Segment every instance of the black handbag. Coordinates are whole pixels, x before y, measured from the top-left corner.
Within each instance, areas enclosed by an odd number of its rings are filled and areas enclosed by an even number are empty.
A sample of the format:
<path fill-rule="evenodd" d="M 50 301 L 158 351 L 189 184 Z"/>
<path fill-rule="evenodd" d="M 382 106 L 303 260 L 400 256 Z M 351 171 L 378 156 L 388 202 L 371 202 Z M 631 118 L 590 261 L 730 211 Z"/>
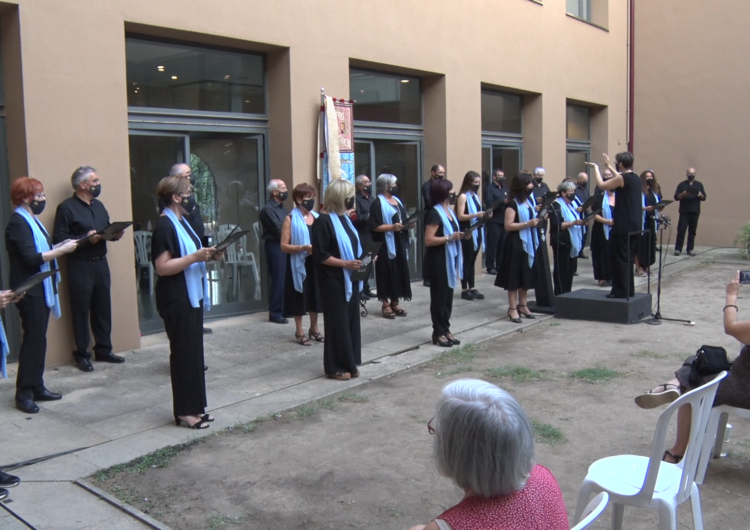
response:
<path fill-rule="evenodd" d="M 696 357 L 692 364 L 689 379 L 690 385 L 694 387 L 700 386 L 702 377 L 718 374 L 723 371 L 730 371 L 731 365 L 726 350 L 722 347 L 703 345 L 696 353 Z"/>

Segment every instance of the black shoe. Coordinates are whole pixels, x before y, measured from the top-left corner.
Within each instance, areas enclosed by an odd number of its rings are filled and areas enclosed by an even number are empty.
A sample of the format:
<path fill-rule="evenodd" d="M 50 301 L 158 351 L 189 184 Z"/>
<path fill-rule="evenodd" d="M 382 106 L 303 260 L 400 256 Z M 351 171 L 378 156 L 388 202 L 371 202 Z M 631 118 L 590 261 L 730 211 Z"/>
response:
<path fill-rule="evenodd" d="M 579 252 L 578 258 L 587 259 L 589 259 L 589 256 L 585 255 L 582 251 L 580 254 Z"/>
<path fill-rule="evenodd" d="M 476 289 L 471 289 L 470 291 L 476 299 L 481 300 L 485 299 L 485 296 L 477 291 Z"/>
<path fill-rule="evenodd" d="M 681 255 L 681 251 L 677 250 L 674 252 L 674 256 L 679 256 Z"/>
<path fill-rule="evenodd" d="M 9 496 L 9 493 L 6 489 L 0 488 L 0 501 L 1 501 L 5 499 Z"/>
<path fill-rule="evenodd" d="M 442 347 L 451 347 L 453 346 L 453 342 L 449 340 L 442 340 L 446 337 L 442 336 L 437 336 L 433 335 L 432 339 L 432 343 L 436 345 L 438 345 Z"/>
<path fill-rule="evenodd" d="M 518 310 L 519 316 L 523 318 L 530 319 L 536 319 L 536 316 L 531 313 L 530 311 L 527 315 L 527 313 L 520 312 L 520 310 Z M 529 306 L 525 305 L 518 304 L 517 307 L 523 307 L 527 309 L 528 311 L 528 307 Z"/>
<path fill-rule="evenodd" d="M 497 270 L 493 268 L 494 269 L 490 269 L 487 271 L 489 275 L 497 275 Z"/>
<path fill-rule="evenodd" d="M 687 253 L 689 256 L 696 256 L 696 253 L 691 250 L 687 251 Z"/>
<path fill-rule="evenodd" d="M 213 332 L 214 331 L 210 328 L 203 327 L 203 334 L 212 334 Z"/>
<path fill-rule="evenodd" d="M 461 298 L 467 300 L 472 301 L 477 299 L 471 291 L 472 290 L 463 290 L 461 294 Z"/>
<path fill-rule="evenodd" d="M 617 299 L 621 298 L 612 293 L 610 293 L 605 296 L 608 298 L 613 299 Z"/>
<path fill-rule="evenodd" d="M 423 282 L 423 286 L 428 287 L 430 287 L 430 280 L 428 279 L 424 279 Z"/>
<path fill-rule="evenodd" d="M 273 323 L 282 324 L 287 324 L 289 319 L 282 317 L 279 318 L 269 318 L 269 321 Z"/>
<path fill-rule="evenodd" d="M 46 387 L 42 392 L 34 394 L 34 401 L 54 401 L 62 399 L 62 394 L 50 392 Z"/>
<path fill-rule="evenodd" d="M 452 334 L 453 333 L 448 333 L 444 335 L 444 338 L 449 341 L 452 342 L 453 345 L 457 345 L 461 344 L 461 341 L 455 338 Z"/>
<path fill-rule="evenodd" d="M 15 487 L 20 483 L 20 479 L 17 477 L 0 471 L 0 487 L 5 488 Z"/>
<path fill-rule="evenodd" d="M 95 356 L 95 360 L 98 362 L 104 362 L 118 364 L 126 362 L 123 357 L 115 355 L 111 352 L 107 352 L 109 353 L 101 355 L 97 354 Z"/>
<path fill-rule="evenodd" d="M 377 297 L 376 293 L 375 293 L 370 289 L 368 288 L 363 291 L 365 295 L 372 299 Z"/>
<path fill-rule="evenodd" d="M 364 292 L 360 292 L 360 300 L 365 301 L 367 301 L 371 299 L 371 298 L 367 293 L 363 291 Z"/>
<path fill-rule="evenodd" d="M 90 360 L 86 359 L 79 359 L 75 361 L 78 369 L 84 372 L 90 372 L 94 371 L 94 368 Z"/>
<path fill-rule="evenodd" d="M 507 315 L 510 321 L 519 324 L 523 322 L 520 317 L 518 318 L 513 318 L 510 313 L 512 311 L 518 311 L 517 308 L 509 308 L 507 312 Z"/>
<path fill-rule="evenodd" d="M 21 411 L 30 414 L 35 414 L 39 412 L 39 408 L 34 401 L 30 399 L 25 399 L 27 400 L 16 401 L 16 408 Z"/>

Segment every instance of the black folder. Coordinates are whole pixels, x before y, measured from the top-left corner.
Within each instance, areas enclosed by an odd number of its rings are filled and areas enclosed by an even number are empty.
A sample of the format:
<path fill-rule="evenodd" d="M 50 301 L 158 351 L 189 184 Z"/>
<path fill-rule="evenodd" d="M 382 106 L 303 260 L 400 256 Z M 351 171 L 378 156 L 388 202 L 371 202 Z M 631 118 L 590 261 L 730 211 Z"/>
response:
<path fill-rule="evenodd" d="M 581 207 L 581 211 L 584 212 L 590 208 L 592 208 L 595 202 L 596 203 L 600 198 L 600 196 L 594 195 L 590 197 L 583 203 Z"/>
<path fill-rule="evenodd" d="M 673 200 L 662 200 L 655 205 L 656 209 L 662 208 L 674 202 Z"/>
<path fill-rule="evenodd" d="M 249 230 L 239 231 L 239 225 L 237 225 L 222 242 L 219 243 L 215 246 L 216 252 L 221 252 L 228 248 L 231 245 L 249 233 Z"/>
<path fill-rule="evenodd" d="M 425 210 L 417 210 L 412 214 L 402 223 L 405 227 L 410 225 L 416 223 L 417 220 L 425 214 Z"/>
<path fill-rule="evenodd" d="M 131 226 L 134 222 L 115 222 L 110 224 L 102 230 L 99 231 L 94 234 L 88 235 L 77 240 L 76 239 L 76 243 L 80 243 L 87 240 L 90 236 L 97 235 L 103 236 L 106 241 L 112 240 L 115 234 L 126 229 Z"/>
<path fill-rule="evenodd" d="M 478 221 L 473 225 L 463 231 L 465 233 L 470 233 L 483 227 L 486 225 L 490 218 L 489 216 L 484 216 Z"/>
<path fill-rule="evenodd" d="M 351 272 L 351 281 L 365 281 L 370 275 L 374 260 L 382 244 L 381 242 L 371 242 L 366 245 L 362 255 L 359 259 L 361 262 L 360 270 Z"/>
<path fill-rule="evenodd" d="M 602 211 L 602 209 L 595 209 L 597 210 L 593 210 L 589 215 L 582 219 L 584 223 L 586 223 L 590 221 L 590 220 L 594 218 L 594 216 L 599 215 Z"/>
<path fill-rule="evenodd" d="M 59 269 L 53 269 L 53 270 L 42 272 L 37 273 L 29 278 L 13 290 L 14 293 L 19 294 L 26 292 L 40 283 L 46 279 L 54 275 L 59 272 Z"/>

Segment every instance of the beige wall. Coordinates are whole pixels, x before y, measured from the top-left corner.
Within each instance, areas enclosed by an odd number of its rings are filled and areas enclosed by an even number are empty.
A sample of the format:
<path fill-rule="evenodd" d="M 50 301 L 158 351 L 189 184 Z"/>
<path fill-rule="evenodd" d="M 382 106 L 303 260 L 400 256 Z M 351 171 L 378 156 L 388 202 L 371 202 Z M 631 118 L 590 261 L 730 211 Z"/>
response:
<path fill-rule="evenodd" d="M 747 140 L 750 136 L 750 112 L 747 100 L 750 71 L 746 66 L 749 47 L 746 37 L 750 6 L 749 2 L 690 2 L 689 10 L 681 0 L 663 0 L 656 2 L 638 2 L 636 6 L 634 149 L 637 170 L 653 168 L 666 196 L 671 199 L 678 183 L 685 179 L 685 170 L 692 165 L 697 169 L 697 178 L 706 187 L 707 199 L 702 205 L 696 245 L 731 246 L 738 228 L 750 220 L 746 205 L 750 190 L 750 182 L 747 177 Z M 678 218 L 677 205 L 672 205 L 664 213 L 672 216 L 675 224 Z"/>
<path fill-rule="evenodd" d="M 544 164 L 551 185 L 565 176 L 565 105 L 568 98 L 608 109 L 599 115 L 594 129 L 601 132 L 610 151 L 624 150 L 626 140 L 626 0 L 609 0 L 607 32 L 565 15 L 565 0 L 546 0 L 543 5 L 527 0 L 464 3 L 447 0 L 418 1 L 382 0 L 369 2 L 286 0 L 265 1 L 227 0 L 220 3 L 191 0 L 81 0 L 48 4 L 30 0 L 18 0 L 17 23 L 22 78 L 5 79 L 7 84 L 24 88 L 15 99 L 24 107 L 8 117 L 13 178 L 26 171 L 44 181 L 51 206 L 71 194 L 67 177 L 82 162 L 98 168 L 104 184 L 102 198 L 114 220 L 131 218 L 125 79 L 125 29 L 269 52 L 271 175 L 298 183 L 314 179 L 317 156 L 316 131 L 321 87 L 335 97 L 348 97 L 349 64 L 381 65 L 384 70 L 418 72 L 424 77 L 425 169 L 437 162 L 444 162 L 455 184 L 468 169 L 481 169 L 480 91 L 481 83 L 539 95 L 528 96 L 526 168 Z M 128 238 L 110 247 L 115 318 L 113 337 L 116 351 L 138 347 L 138 324 L 132 242 Z M 51 363 L 68 361 L 72 347 L 68 316 L 51 325 L 48 358 Z M 50 227 L 55 208 L 49 208 L 41 218 Z M 15 34 L 2 27 L 3 44 Z M 594 144 L 603 149 L 601 138 Z"/>

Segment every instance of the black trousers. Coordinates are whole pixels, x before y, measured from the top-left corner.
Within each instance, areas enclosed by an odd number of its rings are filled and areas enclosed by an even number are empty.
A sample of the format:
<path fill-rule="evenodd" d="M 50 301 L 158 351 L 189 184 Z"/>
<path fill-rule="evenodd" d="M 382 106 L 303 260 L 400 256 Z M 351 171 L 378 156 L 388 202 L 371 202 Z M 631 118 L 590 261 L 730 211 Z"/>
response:
<path fill-rule="evenodd" d="M 556 252 L 553 246 L 553 253 L 554 269 L 553 273 L 554 291 L 555 296 L 571 292 L 572 288 L 573 280 L 577 267 L 577 258 L 571 258 L 569 249 Z"/>
<path fill-rule="evenodd" d="M 165 328 L 170 344 L 170 371 L 173 401 L 173 412 L 175 416 L 200 415 L 204 414 L 207 403 L 205 381 L 203 335 L 203 313 L 202 300 L 198 308 L 192 308 L 188 297 L 172 301 L 160 310 L 160 315 L 164 322 Z"/>
<path fill-rule="evenodd" d="M 503 224 L 499 223 L 488 222 L 485 226 L 485 230 L 487 239 L 485 250 L 485 266 L 488 271 L 493 269 L 497 270 L 502 259 L 502 250 L 505 231 Z"/>
<path fill-rule="evenodd" d="M 687 230 L 687 246 L 686 251 L 688 252 L 693 251 L 699 216 L 701 214 L 697 212 L 695 213 L 680 213 L 679 218 L 677 232 L 677 237 L 675 243 L 675 251 L 682 251 L 685 235 Z"/>
<path fill-rule="evenodd" d="M 106 355 L 112 351 L 111 334 L 111 280 L 110 271 L 105 257 L 99 261 L 92 261 L 70 257 L 68 261 L 68 275 L 69 295 L 75 345 L 74 356 L 75 360 L 90 359 L 91 355 L 87 351 L 89 344 L 89 324 L 95 340 L 94 351 L 95 355 Z"/>
<path fill-rule="evenodd" d="M 433 328 L 433 336 L 438 337 L 450 332 L 450 319 L 452 312 L 452 308 L 454 293 L 448 284 L 447 272 L 444 266 L 437 265 L 434 267 L 435 272 L 430 279 L 430 311 Z M 442 269 L 442 274 L 438 273 L 438 269 Z"/>
<path fill-rule="evenodd" d="M 612 287 L 611 294 L 617 298 L 626 298 L 635 294 L 634 287 L 634 266 L 635 258 L 638 246 L 639 235 L 616 234 L 613 231 L 610 235 L 610 239 L 612 251 Z"/>
<path fill-rule="evenodd" d="M 346 299 L 343 279 L 330 276 L 321 270 L 318 277 L 322 296 L 324 319 L 324 371 L 326 375 L 333 375 L 339 373 L 357 373 L 357 366 L 361 364 L 361 334 L 359 306 L 360 299 L 359 282 L 352 282 L 352 293 L 348 302 Z"/>
<path fill-rule="evenodd" d="M 473 289 L 475 285 L 475 265 L 476 259 L 482 247 L 482 240 L 480 235 L 478 241 L 477 250 L 474 250 L 474 244 L 473 239 L 461 240 L 461 244 L 463 263 L 463 277 L 461 281 L 462 285 L 462 289 Z"/>
<path fill-rule="evenodd" d="M 286 267 L 286 256 L 281 250 L 279 242 L 269 240 L 265 240 L 265 249 L 270 280 L 269 293 L 269 319 L 279 319 L 284 318 L 284 309 L 283 304 Z"/>
<path fill-rule="evenodd" d="M 50 311 L 43 297 L 36 297 L 27 295 L 16 304 L 20 314 L 23 333 L 22 343 L 20 347 L 16 385 L 16 401 L 33 399 L 35 393 L 40 393 L 45 389 L 43 379 L 45 364 L 47 342 L 46 333 L 49 321 Z"/>

